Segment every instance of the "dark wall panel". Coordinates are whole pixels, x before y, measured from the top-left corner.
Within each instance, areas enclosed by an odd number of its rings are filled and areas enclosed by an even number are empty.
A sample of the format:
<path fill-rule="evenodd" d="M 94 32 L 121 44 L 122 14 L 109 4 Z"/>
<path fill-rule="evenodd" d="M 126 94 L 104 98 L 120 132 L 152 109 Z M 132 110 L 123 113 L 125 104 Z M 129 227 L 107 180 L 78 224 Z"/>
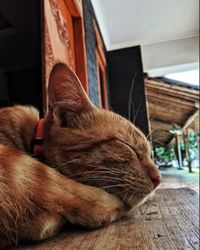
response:
<path fill-rule="evenodd" d="M 136 46 L 131 48 L 117 50 L 108 52 L 107 56 L 108 62 L 109 77 L 110 87 L 110 98 L 111 106 L 112 110 L 118 113 L 127 118 L 129 118 L 129 96 L 133 80 L 135 77 L 133 89 L 133 93 L 130 101 L 132 101 L 130 116 L 130 120 L 134 122 L 136 126 L 140 128 L 146 135 L 149 133 L 148 126 L 147 114 L 146 105 L 145 91 L 144 86 L 143 71 L 140 47 Z"/>
<path fill-rule="evenodd" d="M 40 18 L 41 8 L 40 1 L 31 1 L 21 0 L 14 2 L 10 0 L 5 1 L 0 1 L 0 22 L 1 24 L 3 19 L 4 26 L 0 30 L 0 76 L 4 82 L 0 84 L 0 91 L 5 92 L 0 97 L 0 106 L 5 106 L 15 104 L 28 104 L 36 106 L 43 114 L 42 103 L 43 105 L 42 94 L 42 84 L 41 61 L 41 16 Z"/>
<path fill-rule="evenodd" d="M 23 68 L 19 70 L 13 70 L 5 73 L 6 78 L 7 76 L 8 84 L 8 92 L 11 102 L 10 104 L 32 105 L 38 108 L 41 112 L 41 114 L 43 113 L 42 98 L 41 77 L 41 71 L 39 67 L 32 67 L 28 68 Z"/>
<path fill-rule="evenodd" d="M 41 59 L 41 47 L 40 49 L 41 39 L 40 35 L 41 31 L 40 28 L 41 24 L 40 17 L 40 1 L 33 1 L 21 0 L 17 1 L 9 0 L 0 1 L 0 21 L 3 19 L 8 24 L 4 27 L 0 29 L 0 68 L 8 69 L 13 68 L 27 67 L 27 65 L 35 66 L 39 64 Z"/>

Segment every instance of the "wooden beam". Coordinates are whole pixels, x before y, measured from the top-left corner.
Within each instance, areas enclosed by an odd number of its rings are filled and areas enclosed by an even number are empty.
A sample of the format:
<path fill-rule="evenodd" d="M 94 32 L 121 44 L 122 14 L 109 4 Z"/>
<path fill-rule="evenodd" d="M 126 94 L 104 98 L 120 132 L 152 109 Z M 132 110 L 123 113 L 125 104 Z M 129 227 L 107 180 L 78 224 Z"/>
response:
<path fill-rule="evenodd" d="M 164 88 L 164 90 L 157 88 L 154 89 L 150 88 L 156 95 L 167 95 L 173 97 L 180 98 L 184 100 L 193 101 L 197 101 L 199 100 L 199 96 L 195 95 L 187 94 L 178 93 L 177 91 L 171 90 L 165 90 Z M 147 93 L 149 89 L 147 86 Z"/>
<path fill-rule="evenodd" d="M 183 127 L 182 126 L 182 130 L 183 130 L 191 124 L 198 115 L 199 114 L 199 110 L 195 110 L 197 111 L 194 111 L 192 115 L 187 119 Z"/>
<path fill-rule="evenodd" d="M 149 101 L 153 100 L 157 101 L 155 100 L 167 101 L 172 104 L 174 103 L 175 104 L 179 104 L 183 106 L 185 106 L 189 108 L 193 107 L 197 107 L 198 103 L 197 105 L 196 102 L 194 100 L 190 100 L 190 101 L 180 98 L 170 96 L 165 93 L 158 95 L 153 91 L 149 89 L 147 92 L 147 97 Z"/>
<path fill-rule="evenodd" d="M 199 91 L 197 90 L 186 87 L 183 87 L 175 85 L 175 84 L 173 85 L 162 82 L 155 81 L 151 80 L 145 79 L 145 85 L 158 88 L 162 88 L 174 90 L 179 92 L 183 92 L 188 93 L 188 92 L 194 95 L 199 95 Z"/>
<path fill-rule="evenodd" d="M 195 90 L 195 93 L 191 93 L 189 89 L 188 88 L 186 93 L 186 91 L 177 90 L 172 88 L 167 88 L 164 86 L 154 85 L 146 84 L 145 82 L 145 86 L 148 92 L 149 89 L 155 92 L 156 93 L 166 94 L 171 95 L 175 97 L 181 96 L 180 97 L 183 99 L 193 100 L 194 102 L 194 100 L 198 101 L 199 99 L 199 94 L 198 90 L 197 93 Z"/>
<path fill-rule="evenodd" d="M 174 109 L 172 108 L 178 109 L 183 111 L 181 112 L 192 112 L 192 111 L 197 108 L 195 108 L 191 106 L 184 106 L 184 105 L 179 103 L 171 102 L 168 100 L 163 99 L 159 98 L 155 99 L 148 96 L 147 98 L 148 102 L 154 104 L 158 106 L 169 106 L 167 107 Z"/>
<path fill-rule="evenodd" d="M 159 89 L 154 89 L 153 91 L 157 96 L 162 95 L 169 96 L 175 98 L 184 100 L 189 101 L 193 101 L 193 102 L 197 101 L 198 103 L 199 99 L 199 96 L 191 95 L 181 95 L 175 91 L 171 91 L 165 90 L 160 91 Z M 149 90 L 147 87 L 147 94 Z"/>
<path fill-rule="evenodd" d="M 183 113 L 181 109 L 176 109 L 178 108 L 168 106 L 160 105 L 159 106 L 152 103 L 149 103 L 149 105 L 150 117 L 151 115 L 157 117 L 158 117 L 159 114 L 159 117 L 165 116 L 169 117 L 169 122 L 174 120 L 173 119 L 173 118 L 177 118 L 182 119 L 186 117 L 192 113 L 190 112 L 185 112 Z M 154 115 L 155 114 L 157 115 Z"/>
<path fill-rule="evenodd" d="M 165 143 L 169 143 L 174 136 L 169 134 L 163 134 L 162 129 L 163 130 L 169 130 L 174 128 L 174 124 L 180 126 L 180 129 L 188 126 L 194 119 L 199 111 L 199 91 L 185 87 L 174 85 L 167 84 L 162 82 L 145 79 L 145 86 L 148 103 L 150 118 L 151 126 L 153 131 L 156 127 L 160 128 L 152 134 L 153 140 L 157 140 L 161 141 Z M 163 135 L 163 139 L 158 137 Z"/>
<path fill-rule="evenodd" d="M 182 157 L 180 145 L 180 140 L 178 139 L 180 139 L 178 135 L 175 135 L 176 142 L 176 146 L 178 155 L 178 161 L 179 165 L 178 169 L 182 169 Z"/>
<path fill-rule="evenodd" d="M 176 126 L 180 126 L 179 125 L 174 123 L 170 121 L 171 122 L 163 121 L 162 119 L 155 117 L 151 116 L 150 121 L 152 124 L 156 124 L 156 126 L 160 126 L 161 128 L 161 126 L 165 128 L 165 129 L 169 128 L 170 129 L 176 125 Z"/>

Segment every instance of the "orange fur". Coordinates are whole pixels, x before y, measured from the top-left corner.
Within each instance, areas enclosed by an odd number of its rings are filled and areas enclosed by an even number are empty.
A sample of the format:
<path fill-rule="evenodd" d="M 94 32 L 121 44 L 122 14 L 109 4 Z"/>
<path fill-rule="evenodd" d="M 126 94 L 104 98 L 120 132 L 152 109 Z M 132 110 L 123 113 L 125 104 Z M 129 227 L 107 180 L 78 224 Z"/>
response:
<path fill-rule="evenodd" d="M 160 180 L 160 176 L 154 164 L 150 158 L 150 146 L 144 135 L 130 122 L 118 115 L 108 111 L 98 109 L 91 104 L 75 74 L 65 64 L 56 64 L 51 73 L 49 83 L 49 112 L 47 116 L 45 125 L 44 162 L 40 162 L 30 156 L 30 147 L 36 125 L 39 118 L 38 111 L 31 107 L 16 106 L 0 110 L 0 246 L 16 244 L 22 240 L 41 240 L 55 235 L 67 221 L 87 227 L 94 228 L 102 226 L 115 220 L 140 203 L 153 191 Z"/>

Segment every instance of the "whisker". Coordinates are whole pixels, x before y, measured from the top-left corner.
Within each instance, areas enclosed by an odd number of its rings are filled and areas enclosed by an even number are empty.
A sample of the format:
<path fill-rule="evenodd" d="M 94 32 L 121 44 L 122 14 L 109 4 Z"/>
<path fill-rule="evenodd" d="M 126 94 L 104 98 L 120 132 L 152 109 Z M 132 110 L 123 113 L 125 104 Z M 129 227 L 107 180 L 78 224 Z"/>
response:
<path fill-rule="evenodd" d="M 96 179 L 92 176 L 87 177 L 89 176 L 86 176 L 78 178 L 80 181 L 80 179 L 85 180 L 91 180 L 95 181 L 95 180 L 99 181 L 99 180 L 103 181 L 107 181 L 108 180 L 113 182 L 114 181 L 122 181 L 122 179 L 120 178 L 113 177 L 103 176 L 99 177 L 101 178 L 96 178 Z M 132 185 L 132 182 L 128 181 L 127 179 L 126 182 L 126 183 Z"/>
<path fill-rule="evenodd" d="M 123 199 L 126 200 L 126 198 L 129 192 L 129 191 L 128 189 Z"/>
<path fill-rule="evenodd" d="M 108 174 L 112 173 L 112 175 L 117 176 L 115 177 L 119 176 L 120 173 L 120 175 L 124 172 L 120 172 L 119 170 L 119 172 L 111 170 L 112 171 L 106 170 L 97 170 L 93 169 L 95 170 L 84 171 L 83 173 L 86 177 L 87 174 L 101 174 L 110 173 Z M 69 177 L 73 177 L 78 176 L 81 174 L 79 173 L 74 173 L 70 175 L 67 176 Z M 127 174 L 126 171 L 125 174 Z"/>
<path fill-rule="evenodd" d="M 137 72 L 136 71 L 133 77 L 132 83 L 130 89 L 129 95 L 128 106 L 128 118 L 130 121 L 131 115 L 131 100 L 133 96 L 133 92 L 135 83 L 135 79 L 136 79 Z"/>
<path fill-rule="evenodd" d="M 116 187 L 121 187 L 130 186 L 127 184 L 117 184 L 115 185 L 103 186 L 103 189 L 106 189 Z"/>
<path fill-rule="evenodd" d="M 146 138 L 148 139 L 155 131 L 159 129 L 159 127 L 154 128 L 151 132 L 150 131 Z"/>
<path fill-rule="evenodd" d="M 122 194 L 129 191 L 129 187 L 126 188 L 126 189 L 120 192 Z"/>
<path fill-rule="evenodd" d="M 134 185 L 134 183 L 141 184 L 141 185 L 145 183 L 145 181 L 141 178 L 143 177 L 138 177 L 138 174 L 134 175 L 134 173 L 127 172 L 122 170 L 117 171 L 112 169 L 110 170 L 106 169 L 106 170 L 102 167 L 101 171 L 96 169 L 92 170 L 84 171 L 84 173 L 83 174 L 77 173 L 75 173 L 68 175 L 67 174 L 68 178 L 75 178 L 81 180 L 103 180 L 109 180 L 113 182 L 114 181 L 121 181 L 131 184 L 129 185 Z M 104 175 L 107 174 L 111 174 L 112 172 L 112 176 Z M 119 176 L 120 174 L 120 178 Z M 123 174 L 125 175 L 122 175 Z"/>
<path fill-rule="evenodd" d="M 154 140 L 152 140 L 152 143 L 158 141 L 163 138 L 165 138 L 165 136 L 162 136 Z"/>
<path fill-rule="evenodd" d="M 128 204 L 130 204 L 133 197 L 131 195 L 128 200 Z"/>
<path fill-rule="evenodd" d="M 133 120 L 135 117 L 135 106 L 133 100 L 131 100 L 131 106 L 133 110 Z M 129 118 L 129 120 L 130 120 L 130 119 Z"/>
<path fill-rule="evenodd" d="M 84 174 L 89 173 L 102 173 L 106 172 L 107 173 L 111 173 L 115 175 L 119 175 L 123 174 L 127 176 L 134 176 L 134 172 L 129 171 L 131 170 L 116 169 L 118 168 L 112 169 L 107 169 L 106 167 L 102 166 L 95 167 L 95 166 L 87 164 L 82 164 L 82 166 L 90 167 L 93 169 L 91 170 L 84 171 Z M 75 173 L 71 175 L 69 176 L 78 175 L 79 175 L 79 173 Z M 61 167 L 67 167 L 66 165 L 64 166 L 64 165 Z M 60 166 L 59 168 L 61 168 Z"/>
<path fill-rule="evenodd" d="M 132 171 L 130 171 L 130 169 L 125 170 L 123 169 L 112 168 L 108 170 L 105 166 L 99 166 L 95 168 L 97 169 L 101 169 L 109 172 L 110 173 L 122 174 L 122 173 L 126 175 L 134 175 L 134 172 Z"/>
<path fill-rule="evenodd" d="M 137 110 L 135 114 L 134 120 L 134 124 L 135 124 L 137 117 L 138 114 L 141 107 L 142 103 L 140 103 Z"/>

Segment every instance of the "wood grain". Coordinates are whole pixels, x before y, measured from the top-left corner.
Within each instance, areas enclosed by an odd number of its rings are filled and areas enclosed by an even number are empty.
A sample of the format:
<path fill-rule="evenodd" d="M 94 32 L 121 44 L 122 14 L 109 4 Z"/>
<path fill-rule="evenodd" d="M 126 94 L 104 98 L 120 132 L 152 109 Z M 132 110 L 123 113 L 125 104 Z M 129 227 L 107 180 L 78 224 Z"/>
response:
<path fill-rule="evenodd" d="M 85 41 L 84 27 L 83 25 L 82 0 L 72 0 L 68 1 L 64 0 L 41 0 L 42 6 L 42 20 L 43 18 L 42 27 L 42 49 L 43 47 L 42 54 L 42 60 L 44 80 L 43 87 L 44 94 L 43 92 L 44 105 L 46 109 L 48 106 L 48 101 L 47 92 L 49 75 L 53 65 L 58 62 L 63 62 L 70 66 L 76 73 L 80 79 L 86 92 L 88 93 L 87 76 L 86 64 Z"/>
<path fill-rule="evenodd" d="M 55 238 L 48 241 L 30 246 L 24 246 L 17 249 L 30 250 L 34 249 L 41 250 L 45 250 L 49 249 L 54 250 L 76 250 L 80 249 L 97 250 L 120 250 L 131 249 L 144 250 L 159 249 L 166 250 L 199 249 L 199 235 L 198 198 L 198 194 L 193 190 L 186 188 L 179 189 L 167 189 L 157 190 L 153 200 L 138 208 L 134 215 L 114 223 L 102 229 L 91 231 L 86 231 L 78 229 L 67 230 Z"/>

